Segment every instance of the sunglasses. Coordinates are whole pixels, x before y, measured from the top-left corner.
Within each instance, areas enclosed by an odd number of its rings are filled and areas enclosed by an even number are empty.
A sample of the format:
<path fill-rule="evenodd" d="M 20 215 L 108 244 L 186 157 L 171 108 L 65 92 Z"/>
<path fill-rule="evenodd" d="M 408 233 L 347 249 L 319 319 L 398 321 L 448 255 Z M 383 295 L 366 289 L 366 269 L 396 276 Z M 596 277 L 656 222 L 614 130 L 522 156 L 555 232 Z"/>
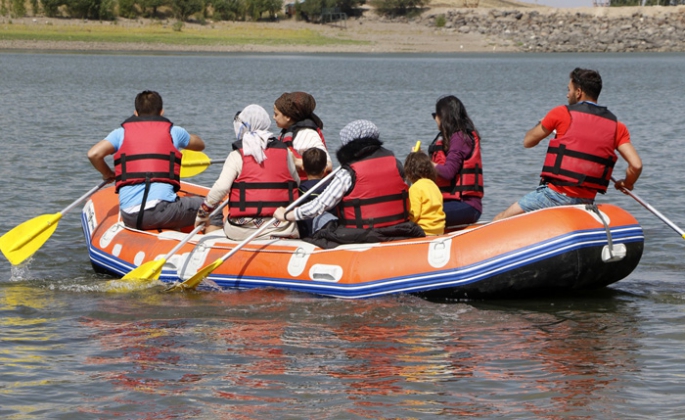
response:
<path fill-rule="evenodd" d="M 435 120 L 435 119 L 437 115 L 434 111 L 433 113 L 431 113 L 433 119 Z"/>

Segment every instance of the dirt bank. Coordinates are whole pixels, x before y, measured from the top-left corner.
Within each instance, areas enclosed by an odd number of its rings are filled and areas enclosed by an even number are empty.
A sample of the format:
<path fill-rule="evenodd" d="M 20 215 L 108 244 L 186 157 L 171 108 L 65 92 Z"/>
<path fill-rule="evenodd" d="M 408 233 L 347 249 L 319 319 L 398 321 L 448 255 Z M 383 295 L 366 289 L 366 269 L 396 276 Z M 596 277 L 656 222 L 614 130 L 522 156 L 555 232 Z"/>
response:
<path fill-rule="evenodd" d="M 300 45 L 276 45 L 256 44 L 203 46 L 135 43 L 56 41 L 0 40 L 0 49 L 9 50 L 131 51 L 225 52 L 382 53 L 432 53 L 550 51 L 595 51 L 590 48 L 601 35 L 608 47 L 598 51 L 638 51 L 640 45 L 652 46 L 652 50 L 685 51 L 685 38 L 679 36 L 685 33 L 685 6 L 661 7 L 591 8 L 559 9 L 545 7 L 530 7 L 511 1 L 512 7 L 502 8 L 457 8 L 449 5 L 456 0 L 436 0 L 434 6 L 417 18 L 391 20 L 379 17 L 369 10 L 360 18 L 352 18 L 343 23 L 320 25 L 291 20 L 269 23 L 233 22 L 215 22 L 210 25 L 186 24 L 188 28 L 194 28 L 200 31 L 225 25 L 242 26 L 257 33 L 262 28 L 310 29 L 328 37 L 364 42 L 362 44 Z M 93 22 L 74 19 L 36 18 L 13 19 L 12 24 L 43 25 L 111 25 L 111 22 Z M 141 19 L 135 20 L 119 19 L 115 26 L 124 28 L 135 25 L 150 25 L 156 23 Z M 664 39 L 664 33 L 673 36 L 666 50 L 655 40 Z M 446 26 L 436 28 L 436 17 L 446 16 Z M 8 18 L 0 18 L 0 24 L 8 24 Z M 635 38 L 634 42 L 622 42 L 631 37 Z M 584 48 L 573 49 L 582 43 Z M 481 4 L 487 4 L 486 0 L 481 0 Z"/>

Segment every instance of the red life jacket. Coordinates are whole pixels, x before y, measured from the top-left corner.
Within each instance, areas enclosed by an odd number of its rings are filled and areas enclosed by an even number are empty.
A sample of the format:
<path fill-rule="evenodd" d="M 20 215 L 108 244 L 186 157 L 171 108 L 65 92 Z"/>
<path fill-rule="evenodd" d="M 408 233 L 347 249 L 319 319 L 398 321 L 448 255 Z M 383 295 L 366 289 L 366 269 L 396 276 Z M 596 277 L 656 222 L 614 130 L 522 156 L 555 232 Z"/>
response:
<path fill-rule="evenodd" d="M 293 154 L 295 158 L 299 159 L 303 158 L 293 145 L 293 141 L 297 134 L 302 129 L 310 129 L 315 130 L 321 139 L 325 149 L 327 149 L 323 133 L 313 120 L 309 119 L 303 120 L 295 123 L 288 128 L 282 130 L 279 139 L 281 142 L 285 143 Z M 300 177 L 301 181 L 307 180 L 307 174 L 302 169 L 298 169 L 298 174 Z"/>
<path fill-rule="evenodd" d="M 483 174 L 480 141 L 479 137 L 475 131 L 472 134 L 474 145 L 471 155 L 463 162 L 462 167 L 456 174 L 454 178 L 450 180 L 437 176 L 436 183 L 442 193 L 443 199 L 450 200 L 460 200 L 464 197 L 469 196 L 482 198 L 484 194 Z M 446 160 L 445 153 L 443 147 L 443 138 L 439 133 L 432 143 L 428 150 L 432 161 L 439 164 L 444 164 Z"/>
<path fill-rule="evenodd" d="M 353 182 L 351 191 L 344 196 L 338 207 L 339 222 L 341 226 L 352 228 L 375 228 L 395 225 L 409 220 L 408 188 L 398 169 L 395 156 L 387 149 L 382 148 L 366 157 L 347 166 L 351 171 Z"/>
<path fill-rule="evenodd" d="M 124 186 L 135 185 L 147 182 L 162 182 L 172 184 L 175 192 L 180 189 L 180 173 L 182 154 L 174 146 L 170 131 L 173 125 L 169 120 L 161 116 L 144 116 L 140 117 L 132 116 L 122 123 L 124 134 L 122 145 L 114 155 L 114 162 L 116 193 Z"/>
<path fill-rule="evenodd" d="M 229 194 L 229 218 L 244 217 L 272 216 L 277 207 L 287 206 L 298 197 L 298 186 L 288 168 L 288 150 L 285 145 L 274 138 L 269 141 L 265 150 L 266 159 L 259 165 L 252 156 L 244 156 L 241 141 L 234 143 L 233 148 L 240 151 L 242 158 L 242 169 L 238 177 L 232 185 Z"/>
<path fill-rule="evenodd" d="M 561 138 L 555 138 L 550 141 L 541 174 L 543 181 L 560 186 L 570 186 L 587 188 L 602 193 L 606 192 L 617 157 L 615 151 L 615 142 L 617 126 L 617 118 L 606 108 L 583 102 L 567 106 L 571 118 L 571 122 L 567 131 Z"/>

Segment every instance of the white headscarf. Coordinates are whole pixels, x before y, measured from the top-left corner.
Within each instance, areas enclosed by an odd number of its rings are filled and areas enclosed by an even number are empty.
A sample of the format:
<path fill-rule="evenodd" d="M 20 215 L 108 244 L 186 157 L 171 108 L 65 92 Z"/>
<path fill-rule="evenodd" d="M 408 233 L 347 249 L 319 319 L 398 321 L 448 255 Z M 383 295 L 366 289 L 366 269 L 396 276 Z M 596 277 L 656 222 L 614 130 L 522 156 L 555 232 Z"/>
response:
<path fill-rule="evenodd" d="M 271 124 L 270 116 L 265 109 L 258 105 L 253 104 L 244 108 L 234 119 L 234 128 L 237 140 L 242 140 L 243 144 L 243 152 L 245 156 L 253 156 L 257 163 L 261 164 L 266 158 L 264 151 L 266 149 L 269 138 L 273 137 L 273 134 L 268 130 Z"/>

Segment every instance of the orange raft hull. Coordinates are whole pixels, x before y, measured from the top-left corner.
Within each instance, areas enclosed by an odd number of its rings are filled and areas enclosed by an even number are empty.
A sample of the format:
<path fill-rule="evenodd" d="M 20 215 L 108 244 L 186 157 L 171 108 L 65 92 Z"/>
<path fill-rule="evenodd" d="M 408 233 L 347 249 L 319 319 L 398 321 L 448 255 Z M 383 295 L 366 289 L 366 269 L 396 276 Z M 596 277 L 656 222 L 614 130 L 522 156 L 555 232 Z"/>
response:
<path fill-rule="evenodd" d="M 344 245 L 330 250 L 324 250 L 300 240 L 255 240 L 243 247 L 207 278 L 202 286 L 222 289 L 272 287 L 342 298 L 364 298 L 396 293 L 412 293 L 434 300 L 469 298 L 501 298 L 537 296 L 600 288 L 623 279 L 635 269 L 642 255 L 644 240 L 642 228 L 632 215 L 617 206 L 598 205 L 598 213 L 583 206 L 569 206 L 546 209 L 491 223 L 475 225 L 440 236 L 373 244 Z M 82 223 L 92 265 L 96 271 L 121 277 L 143 263 L 166 255 L 187 235 L 181 231 L 140 231 L 125 227 L 118 214 L 118 199 L 113 188 L 105 188 L 93 195 L 83 208 Z M 159 280 L 172 283 L 190 278 L 203 267 L 228 253 L 238 243 L 227 239 L 221 231 L 206 235 L 198 234 L 166 262 Z M 180 194 L 205 195 L 209 189 L 184 182 Z"/>

